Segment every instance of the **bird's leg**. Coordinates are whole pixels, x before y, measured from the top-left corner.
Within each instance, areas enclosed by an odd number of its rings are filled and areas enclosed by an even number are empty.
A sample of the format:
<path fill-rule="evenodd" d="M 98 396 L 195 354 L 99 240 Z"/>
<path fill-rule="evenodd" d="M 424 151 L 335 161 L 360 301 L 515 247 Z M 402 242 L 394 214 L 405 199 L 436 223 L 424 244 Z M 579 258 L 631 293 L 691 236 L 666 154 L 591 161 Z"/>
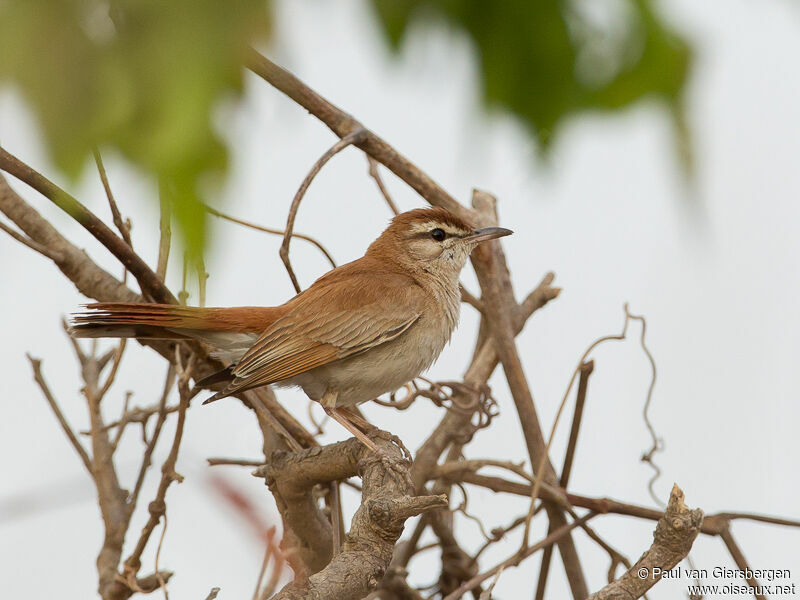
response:
<path fill-rule="evenodd" d="M 406 459 L 412 461 L 412 456 L 410 452 L 399 437 L 389 432 L 376 427 L 355 411 L 348 407 L 343 407 L 337 409 L 341 415 L 348 419 L 353 424 L 372 437 L 379 436 L 395 444 L 401 451 Z"/>
<path fill-rule="evenodd" d="M 369 449 L 381 455 L 384 454 L 367 436 L 335 408 L 329 408 L 323 404 L 323 407 L 326 413 L 351 433 Z"/>
<path fill-rule="evenodd" d="M 320 402 L 326 413 L 351 433 L 369 449 L 379 454 L 383 454 L 375 444 L 360 430 L 350 421 L 344 415 L 340 413 L 336 407 L 336 402 L 338 398 L 338 392 L 328 389 L 320 400 Z"/>
<path fill-rule="evenodd" d="M 348 407 L 342 407 L 337 409 L 341 415 L 348 419 L 351 423 L 366 433 L 376 430 L 377 428 L 368 421 L 356 411 Z"/>
<path fill-rule="evenodd" d="M 400 477 L 413 489 L 413 483 L 407 468 L 401 468 L 399 463 L 406 461 L 396 459 L 390 456 L 383 450 L 379 448 L 373 441 L 342 413 L 336 408 L 335 404 L 339 394 L 335 391 L 327 390 L 320 401 L 326 413 L 351 433 L 366 447 L 377 455 L 390 472 L 394 472 Z M 373 430 L 383 434 L 389 435 L 392 440 L 400 440 L 393 436 L 376 428 L 361 418 L 357 417 Z M 402 450 L 408 453 L 401 441 L 399 445 Z M 352 415 L 351 411 L 346 411 Z"/>

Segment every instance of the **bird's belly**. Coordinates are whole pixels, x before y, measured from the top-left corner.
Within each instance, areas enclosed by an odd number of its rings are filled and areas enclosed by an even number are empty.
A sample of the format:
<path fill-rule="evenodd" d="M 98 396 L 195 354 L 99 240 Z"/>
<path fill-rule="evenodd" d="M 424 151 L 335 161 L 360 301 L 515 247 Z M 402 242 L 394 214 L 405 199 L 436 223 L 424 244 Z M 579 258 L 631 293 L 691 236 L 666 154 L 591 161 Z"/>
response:
<path fill-rule="evenodd" d="M 398 339 L 370 349 L 364 353 L 343 359 L 299 375 L 284 383 L 300 386 L 308 396 L 317 401 L 330 389 L 338 392 L 337 405 L 342 406 L 354 405 L 374 399 L 383 394 L 395 391 L 417 376 L 434 362 L 450 337 L 451 328 L 444 329 L 441 325 L 432 327 L 428 323 L 420 322 Z"/>

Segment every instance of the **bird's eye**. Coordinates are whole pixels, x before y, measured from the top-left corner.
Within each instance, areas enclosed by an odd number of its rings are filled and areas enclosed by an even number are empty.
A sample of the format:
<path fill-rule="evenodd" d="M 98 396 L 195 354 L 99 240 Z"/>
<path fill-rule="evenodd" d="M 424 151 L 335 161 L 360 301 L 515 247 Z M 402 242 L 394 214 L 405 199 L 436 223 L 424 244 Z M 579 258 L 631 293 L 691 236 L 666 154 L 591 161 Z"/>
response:
<path fill-rule="evenodd" d="M 444 240 L 446 236 L 445 232 L 442 229 L 438 228 L 434 228 L 430 233 L 432 238 L 437 241 L 442 241 Z"/>

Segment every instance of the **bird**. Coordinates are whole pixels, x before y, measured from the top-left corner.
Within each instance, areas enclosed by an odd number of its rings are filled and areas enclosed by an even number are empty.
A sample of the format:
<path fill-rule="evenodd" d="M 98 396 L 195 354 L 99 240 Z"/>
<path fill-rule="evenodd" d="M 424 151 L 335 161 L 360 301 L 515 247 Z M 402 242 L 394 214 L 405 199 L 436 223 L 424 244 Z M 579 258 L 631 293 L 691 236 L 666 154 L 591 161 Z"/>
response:
<path fill-rule="evenodd" d="M 333 418 L 369 448 L 377 452 L 377 446 L 354 423 L 350 407 L 397 390 L 431 366 L 448 343 L 459 319 L 461 298 L 459 276 L 473 250 L 478 244 L 514 233 L 502 227 L 475 228 L 470 222 L 443 208 L 419 208 L 398 214 L 360 258 L 331 270 L 282 305 L 267 307 L 192 307 L 166 304 L 106 302 L 85 305 L 85 311 L 72 315 L 71 334 L 78 338 L 192 339 L 208 344 L 212 355 L 230 366 L 195 383 L 200 388 L 222 383 L 226 385 L 202 404 L 265 385 L 298 386 Z"/>

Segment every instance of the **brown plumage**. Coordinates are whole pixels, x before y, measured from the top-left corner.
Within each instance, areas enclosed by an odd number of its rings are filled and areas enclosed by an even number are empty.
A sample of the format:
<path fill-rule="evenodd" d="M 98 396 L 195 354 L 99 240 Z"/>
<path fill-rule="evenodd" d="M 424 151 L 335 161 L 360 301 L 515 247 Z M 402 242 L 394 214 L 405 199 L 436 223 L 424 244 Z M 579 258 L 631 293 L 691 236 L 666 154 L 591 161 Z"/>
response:
<path fill-rule="evenodd" d="M 450 337 L 458 319 L 460 296 L 457 277 L 476 243 L 511 233 L 498 227 L 479 230 L 444 209 L 419 209 L 398 215 L 361 258 L 328 272 L 303 292 L 277 307 L 199 308 L 152 304 L 102 303 L 87 305 L 88 312 L 73 316 L 72 334 L 78 337 L 125 337 L 175 339 L 198 339 L 211 345 L 218 356 L 233 365 L 197 385 L 226 380 L 229 384 L 206 402 L 267 384 L 297 385 L 331 412 L 337 406 L 357 404 L 398 388 L 432 364 Z M 359 437 L 350 424 L 343 423 L 335 411 L 330 414 Z"/>

